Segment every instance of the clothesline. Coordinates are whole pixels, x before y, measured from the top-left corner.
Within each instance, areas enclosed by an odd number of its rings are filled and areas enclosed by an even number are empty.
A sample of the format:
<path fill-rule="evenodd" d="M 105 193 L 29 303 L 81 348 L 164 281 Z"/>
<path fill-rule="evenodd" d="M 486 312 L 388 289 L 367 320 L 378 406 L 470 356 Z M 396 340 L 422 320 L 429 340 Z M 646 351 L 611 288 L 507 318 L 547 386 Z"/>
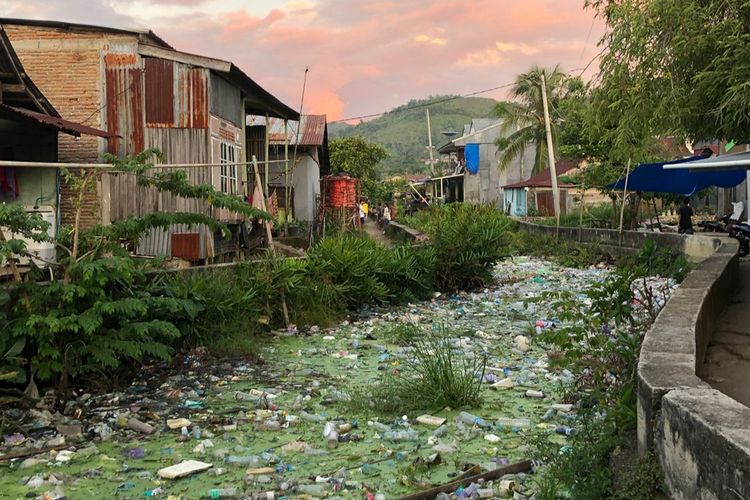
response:
<path fill-rule="evenodd" d="M 75 163 L 53 162 L 33 162 L 6 160 L 0 160 L 0 167 L 40 168 L 66 168 L 85 169 L 89 168 L 100 169 L 112 169 L 117 168 L 113 165 L 108 163 Z M 173 164 L 154 164 L 152 168 L 159 169 L 182 168 L 210 168 L 231 165 L 251 165 L 252 161 L 240 162 L 235 161 L 230 163 L 195 163 Z M 282 164 L 293 160 L 291 158 L 288 160 L 266 160 L 256 162 L 259 164 Z"/>

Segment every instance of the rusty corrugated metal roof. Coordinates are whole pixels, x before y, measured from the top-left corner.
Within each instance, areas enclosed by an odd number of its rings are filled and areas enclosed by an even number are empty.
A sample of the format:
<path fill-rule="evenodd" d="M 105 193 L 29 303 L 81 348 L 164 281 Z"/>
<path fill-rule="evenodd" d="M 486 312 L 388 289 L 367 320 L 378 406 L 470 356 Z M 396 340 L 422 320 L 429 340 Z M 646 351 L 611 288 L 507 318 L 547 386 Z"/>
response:
<path fill-rule="evenodd" d="M 75 30 L 99 32 L 129 34 L 136 35 L 140 38 L 144 37 L 152 41 L 154 45 L 172 49 L 173 47 L 149 29 L 130 29 L 106 27 L 102 26 L 51 20 L 43 20 L 12 18 L 0 18 L 0 24 L 45 27 L 63 30 Z"/>
<path fill-rule="evenodd" d="M 299 130 L 299 146 L 323 146 L 325 139 L 327 122 L 326 115 L 302 115 Z M 276 118 L 270 118 L 269 141 L 273 144 L 284 144 L 285 140 L 284 135 L 284 121 Z M 290 146 L 296 143 L 298 121 L 289 121 L 287 128 L 287 135 Z M 261 117 L 261 122 L 256 125 L 264 125 L 265 121 Z"/>
<path fill-rule="evenodd" d="M 0 103 L 0 114 L 11 117 L 34 121 L 45 126 L 51 127 L 74 136 L 89 135 L 107 138 L 115 136 L 107 132 L 58 117 L 46 115 L 22 108 L 18 108 Z"/>
<path fill-rule="evenodd" d="M 518 189 L 528 187 L 551 187 L 551 170 L 548 168 L 543 171 L 529 178 L 528 180 L 502 186 L 503 189 Z M 556 160 L 556 173 L 558 178 L 578 166 L 579 162 L 578 160 L 564 160 Z M 558 187 L 573 187 L 573 184 L 565 183 L 558 180 Z"/>

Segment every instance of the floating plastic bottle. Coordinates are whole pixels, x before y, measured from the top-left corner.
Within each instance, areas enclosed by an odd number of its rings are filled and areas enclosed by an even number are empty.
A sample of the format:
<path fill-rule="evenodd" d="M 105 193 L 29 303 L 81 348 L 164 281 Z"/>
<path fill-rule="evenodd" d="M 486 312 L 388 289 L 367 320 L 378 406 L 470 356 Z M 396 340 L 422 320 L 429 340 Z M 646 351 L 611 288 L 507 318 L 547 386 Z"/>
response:
<path fill-rule="evenodd" d="M 209 490 L 208 495 L 212 499 L 222 499 L 235 498 L 239 497 L 237 488 L 216 488 Z"/>
<path fill-rule="evenodd" d="M 268 419 L 256 425 L 256 429 L 264 431 L 277 431 L 281 429 L 281 423 L 277 420 L 272 419 Z"/>
<path fill-rule="evenodd" d="M 444 436 L 448 431 L 448 426 L 444 424 L 439 427 L 433 431 L 431 435 L 434 437 L 438 438 Z"/>
<path fill-rule="evenodd" d="M 532 424 L 529 419 L 519 418 L 506 418 L 502 417 L 495 420 L 495 425 L 499 430 L 514 429 L 514 428 L 521 429 L 530 428 Z"/>
<path fill-rule="evenodd" d="M 493 498 L 494 496 L 494 490 L 491 488 L 485 488 L 483 489 L 477 489 L 477 491 L 476 492 L 480 499 Z"/>
<path fill-rule="evenodd" d="M 528 398 L 542 399 L 545 398 L 545 394 L 542 391 L 528 390 L 525 393 L 525 397 Z"/>
<path fill-rule="evenodd" d="M 255 403 L 260 403 L 261 397 L 253 394 L 240 391 L 236 391 L 234 395 L 236 401 L 247 401 Z"/>
<path fill-rule="evenodd" d="M 234 464 L 248 466 L 246 465 L 251 465 L 256 466 L 261 464 L 261 461 L 259 457 L 254 455 L 244 456 L 237 456 L 231 455 L 225 458 L 225 462 L 229 464 Z"/>
<path fill-rule="evenodd" d="M 458 415 L 460 421 L 468 425 L 476 425 L 484 428 L 490 426 L 485 420 L 480 417 L 474 415 L 464 411 L 463 411 Z"/>
<path fill-rule="evenodd" d="M 555 429 L 556 433 L 567 436 L 571 436 L 575 434 L 575 429 L 568 427 L 562 426 L 560 426 Z"/>
<path fill-rule="evenodd" d="M 415 441 L 419 440 L 419 435 L 417 431 L 413 429 L 406 429 L 408 430 L 390 431 L 384 432 L 383 436 L 384 440 L 396 442 L 403 441 Z"/>
<path fill-rule="evenodd" d="M 346 402 L 351 401 L 351 396 L 347 392 L 338 390 L 334 388 L 329 388 L 328 392 L 328 396 L 335 401 L 344 401 Z"/>
<path fill-rule="evenodd" d="M 391 431 L 391 430 L 390 426 L 388 426 L 379 422 L 375 421 L 368 421 L 368 426 L 370 426 L 381 432 L 387 432 Z"/>
<path fill-rule="evenodd" d="M 296 488 L 296 492 L 299 493 L 319 497 L 323 496 L 325 493 L 325 489 L 323 485 L 317 484 L 313 484 L 311 485 L 298 485 Z"/>
<path fill-rule="evenodd" d="M 543 422 L 544 421 L 548 421 L 555 417 L 557 413 L 557 410 L 553 408 L 549 408 L 542 417 Z"/>
<path fill-rule="evenodd" d="M 301 418 L 308 421 L 315 422 L 322 422 L 326 419 L 324 417 L 312 414 L 309 413 L 304 410 L 300 412 L 300 418 Z"/>
<path fill-rule="evenodd" d="M 323 435 L 327 440 L 328 446 L 330 449 L 334 449 L 338 447 L 338 439 L 339 435 L 335 424 L 331 422 L 327 422 L 323 431 Z"/>

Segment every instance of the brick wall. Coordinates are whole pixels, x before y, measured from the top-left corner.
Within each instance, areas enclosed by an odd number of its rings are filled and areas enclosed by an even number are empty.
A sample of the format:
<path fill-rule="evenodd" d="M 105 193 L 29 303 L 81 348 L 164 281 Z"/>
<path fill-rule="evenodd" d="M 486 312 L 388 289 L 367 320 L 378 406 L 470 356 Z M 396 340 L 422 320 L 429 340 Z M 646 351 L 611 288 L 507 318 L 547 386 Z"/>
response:
<path fill-rule="evenodd" d="M 5 30 L 27 73 L 52 104 L 64 118 L 98 128 L 106 128 L 102 123 L 103 90 L 102 75 L 102 53 L 114 44 L 134 43 L 136 36 L 68 30 L 55 28 L 17 25 L 4 25 Z M 103 139 L 90 136 L 81 136 L 79 140 L 69 135 L 61 133 L 59 139 L 59 151 L 58 160 L 62 162 L 99 162 L 105 147 Z M 81 215 L 84 228 L 101 221 L 99 206 L 100 185 L 97 190 L 86 194 Z M 61 191 L 62 223 L 67 224 L 73 222 L 75 207 L 69 188 L 63 184 Z"/>

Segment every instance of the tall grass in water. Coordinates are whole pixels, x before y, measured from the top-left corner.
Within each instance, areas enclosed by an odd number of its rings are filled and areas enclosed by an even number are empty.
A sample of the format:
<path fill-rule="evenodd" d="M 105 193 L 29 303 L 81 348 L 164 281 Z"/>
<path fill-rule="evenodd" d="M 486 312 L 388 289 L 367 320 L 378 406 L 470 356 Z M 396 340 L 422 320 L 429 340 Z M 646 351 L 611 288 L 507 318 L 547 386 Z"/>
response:
<path fill-rule="evenodd" d="M 481 404 L 480 389 L 486 366 L 486 358 L 467 355 L 461 350 L 454 347 L 450 329 L 443 328 L 427 333 L 415 327 L 399 328 L 393 337 L 403 340 L 408 356 L 398 369 L 387 372 L 375 384 L 365 387 L 355 388 L 352 404 L 360 409 L 395 414 L 406 412 L 431 410 L 446 407 L 475 407 Z"/>

